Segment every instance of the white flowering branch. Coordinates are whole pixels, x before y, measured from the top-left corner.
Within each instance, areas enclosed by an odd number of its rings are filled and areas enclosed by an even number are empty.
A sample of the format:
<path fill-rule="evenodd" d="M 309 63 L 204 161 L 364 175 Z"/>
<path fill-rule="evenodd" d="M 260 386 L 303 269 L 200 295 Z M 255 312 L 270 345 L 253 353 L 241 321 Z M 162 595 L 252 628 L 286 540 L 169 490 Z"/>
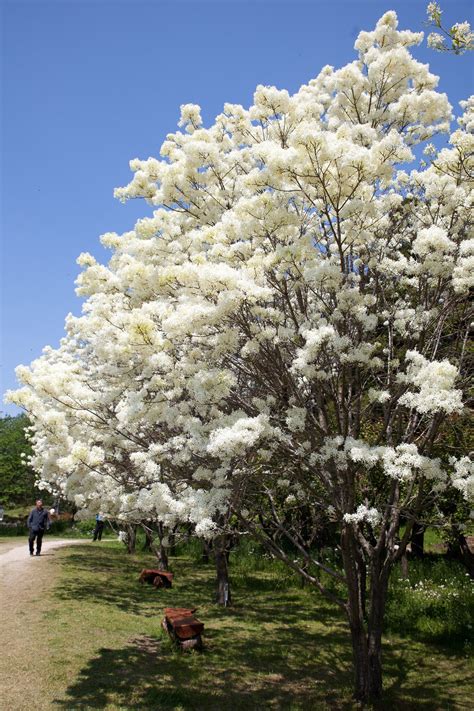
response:
<path fill-rule="evenodd" d="M 455 23 L 451 28 L 443 27 L 441 20 L 442 11 L 440 5 L 436 2 L 430 2 L 427 7 L 428 25 L 442 32 L 434 32 L 429 35 L 427 41 L 430 48 L 443 52 L 451 52 L 458 55 L 474 50 L 474 35 L 469 22 L 465 21 L 460 23 Z"/>

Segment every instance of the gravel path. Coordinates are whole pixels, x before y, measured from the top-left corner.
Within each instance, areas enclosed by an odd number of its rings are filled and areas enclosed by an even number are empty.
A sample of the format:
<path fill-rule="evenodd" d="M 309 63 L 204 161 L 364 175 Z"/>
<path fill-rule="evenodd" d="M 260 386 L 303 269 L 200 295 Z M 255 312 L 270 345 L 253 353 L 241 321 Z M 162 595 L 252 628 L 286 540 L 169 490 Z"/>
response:
<path fill-rule="evenodd" d="M 53 550 L 58 547 L 70 544 L 84 543 L 84 540 L 77 539 L 49 539 L 46 537 L 43 539 L 41 556 L 30 556 L 29 554 L 27 537 L 22 545 L 16 545 L 5 552 L 0 549 L 0 563 L 1 593 L 9 593 L 8 589 L 29 573 L 34 570 L 33 566 L 37 566 L 40 562 L 39 558 L 47 557 L 54 555 Z"/>
<path fill-rule="evenodd" d="M 62 546 L 80 543 L 85 544 L 85 540 L 67 539 L 51 539 L 45 535 L 40 556 L 29 556 L 27 537 L 20 546 L 16 541 L 13 548 L 7 543 L 0 548 L 0 605 L 2 625 L 2 652 L 0 656 L 0 711 L 29 711 L 34 708 L 38 711 L 45 711 L 52 706 L 46 701 L 48 689 L 43 688 L 43 680 L 47 675 L 48 651 L 44 636 L 44 616 L 48 608 L 48 594 L 52 588 L 57 574 L 57 566 L 53 564 L 56 549 Z"/>

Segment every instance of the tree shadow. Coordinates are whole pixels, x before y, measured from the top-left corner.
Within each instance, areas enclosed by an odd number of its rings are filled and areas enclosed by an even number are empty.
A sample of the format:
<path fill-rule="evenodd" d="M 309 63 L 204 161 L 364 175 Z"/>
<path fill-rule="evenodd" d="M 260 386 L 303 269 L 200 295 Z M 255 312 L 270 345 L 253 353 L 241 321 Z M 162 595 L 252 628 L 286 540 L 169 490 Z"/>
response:
<path fill-rule="evenodd" d="M 413 651 L 413 644 L 398 641 L 396 650 L 386 648 L 383 657 L 384 676 L 385 680 L 383 700 L 373 707 L 379 711 L 384 711 L 388 708 L 399 710 L 415 708 L 424 711 L 444 711 L 464 709 L 468 711 L 472 708 L 472 704 L 461 704 L 453 699 L 453 682 L 457 688 L 463 690 L 466 699 L 472 696 L 473 678 L 457 676 L 454 682 L 452 677 L 446 674 L 442 667 L 436 668 L 432 663 L 425 661 L 425 657 L 434 652 L 428 646 L 423 650 L 424 654 L 416 656 Z M 414 699 L 412 707 L 402 699 Z"/>
<path fill-rule="evenodd" d="M 162 637 L 138 636 L 119 649 L 101 648 L 87 663 L 65 693 L 64 699 L 55 699 L 54 706 L 63 710 L 115 708 L 125 711 L 135 709 L 180 709 L 192 711 L 254 711 L 259 708 L 286 711 L 324 710 L 345 711 L 357 708 L 350 699 L 352 683 L 352 663 L 350 639 L 343 614 L 326 601 L 300 590 L 263 590 L 237 585 L 234 590 L 234 605 L 228 609 L 212 605 L 215 572 L 212 565 L 201 565 L 180 558 L 173 561 L 175 577 L 172 590 L 159 590 L 137 583 L 141 567 L 150 567 L 155 562 L 151 556 L 124 556 L 122 550 L 96 549 L 92 558 L 87 547 L 77 546 L 63 557 L 73 573 L 55 593 L 61 600 L 91 600 L 145 617 L 161 616 L 163 606 L 198 606 L 198 618 L 205 623 L 203 654 L 178 652 L 164 633 Z M 431 663 L 424 664 L 420 647 L 414 648 L 411 641 L 397 640 L 396 646 L 384 645 L 383 662 L 386 682 L 383 700 L 375 709 L 436 711 L 462 708 L 453 702 L 453 676 L 446 676 Z M 456 685 L 465 689 L 465 697 L 469 696 L 469 680 L 456 675 Z M 433 648 L 427 646 L 422 653 L 431 655 Z"/>
<path fill-rule="evenodd" d="M 71 569 L 71 574 L 63 577 L 61 584 L 55 591 L 55 597 L 64 601 L 71 600 L 78 601 L 82 600 L 93 601 L 101 605 L 109 605 L 127 612 L 147 617 L 156 615 L 156 604 L 161 605 L 163 601 L 159 597 L 163 597 L 163 590 L 158 591 L 150 586 L 142 585 L 137 580 L 142 567 L 149 567 L 156 562 L 152 559 L 136 556 L 124 557 L 122 551 L 110 548 L 94 549 L 93 555 L 90 555 L 90 547 L 77 545 L 72 549 L 57 563 Z"/>
<path fill-rule="evenodd" d="M 64 699 L 54 700 L 54 707 L 65 710 L 119 708 L 123 711 L 130 709 L 182 709 L 188 711 L 253 711 L 257 709 L 306 710 L 330 709 L 336 711 L 349 711 L 357 708 L 350 698 L 351 676 L 350 655 L 345 636 L 329 631 L 327 635 L 307 633 L 289 628 L 273 633 L 271 641 L 258 634 L 249 639 L 237 637 L 230 623 L 208 632 L 204 653 L 179 653 L 167 639 L 143 636 L 134 639 L 121 649 L 101 648 L 81 671 L 76 681 L 68 687 Z M 389 653 L 385 659 L 386 672 L 393 681 L 386 690 L 382 701 L 373 707 L 379 711 L 389 708 L 398 711 L 413 709 L 428 711 L 459 709 L 452 701 L 450 683 L 441 676 L 409 679 L 413 661 L 400 654 Z M 302 649 L 315 651 L 310 655 L 302 656 Z"/>
<path fill-rule="evenodd" d="M 109 706 L 122 709 L 184 709 L 191 711 L 210 711 L 270 709 L 312 709 L 326 707 L 337 709 L 352 709 L 352 703 L 341 704 L 336 701 L 340 695 L 338 682 L 349 683 L 347 660 L 343 660 L 344 673 L 333 671 L 336 658 L 318 663 L 316 678 L 314 664 L 302 663 L 296 659 L 290 662 L 287 656 L 281 652 L 291 641 L 292 634 L 286 631 L 270 644 L 259 644 L 256 639 L 251 640 L 251 649 L 247 640 L 237 641 L 229 636 L 230 629 L 220 629 L 206 636 L 206 649 L 201 653 L 183 653 L 176 650 L 167 638 L 138 637 L 121 649 L 100 649 L 81 671 L 76 681 L 67 688 L 65 699 L 55 699 L 54 707 L 70 711 L 77 709 L 102 709 Z M 303 635 L 302 641 L 308 645 L 311 635 Z M 327 692 L 331 687 L 338 690 L 333 694 Z M 336 646 L 341 640 L 333 640 Z"/>

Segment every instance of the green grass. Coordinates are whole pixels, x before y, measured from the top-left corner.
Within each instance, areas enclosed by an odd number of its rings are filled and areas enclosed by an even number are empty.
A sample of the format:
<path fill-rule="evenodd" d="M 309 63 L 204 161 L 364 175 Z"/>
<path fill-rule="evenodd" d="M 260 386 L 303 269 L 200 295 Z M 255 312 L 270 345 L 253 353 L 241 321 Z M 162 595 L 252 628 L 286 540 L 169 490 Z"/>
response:
<path fill-rule="evenodd" d="M 344 617 L 312 590 L 300 587 L 298 579 L 255 550 L 253 555 L 235 555 L 231 566 L 234 606 L 225 610 L 213 605 L 214 575 L 212 565 L 197 564 L 198 548 L 181 549 L 181 554 L 171 560 L 176 582 L 171 590 L 158 590 L 137 584 L 140 569 L 153 563 L 153 558 L 140 554 L 129 557 L 118 543 L 82 544 L 59 551 L 49 564 L 55 567 L 58 580 L 44 610 L 39 634 L 46 636 L 50 675 L 44 681 L 52 709 L 104 709 L 122 711 L 145 709 L 185 711 L 227 711 L 277 709 L 288 711 L 353 709 L 350 642 Z M 441 637 L 428 641 L 414 628 L 400 636 L 389 625 L 384 649 L 385 695 L 379 709 L 419 709 L 427 711 L 470 709 L 469 666 L 464 651 L 444 643 Z M 198 617 L 205 623 L 204 652 L 179 653 L 160 628 L 164 606 L 199 606 Z"/>
<path fill-rule="evenodd" d="M 438 546 L 444 546 L 445 542 L 441 530 L 433 527 L 429 527 L 425 530 L 424 537 L 424 546 L 427 551 Z"/>
<path fill-rule="evenodd" d="M 426 553 L 434 552 L 439 553 L 445 551 L 447 543 L 446 542 L 446 531 L 442 528 L 438 526 L 428 526 L 424 533 L 424 549 Z M 464 533 L 466 536 L 470 535 L 474 535 L 474 528 L 472 524 L 468 524 Z M 404 536 L 405 526 L 401 526 L 400 531 L 400 537 Z"/>
<path fill-rule="evenodd" d="M 469 657 L 474 645 L 474 584 L 465 568 L 456 561 L 448 560 L 441 556 L 429 555 L 422 560 L 410 560 L 408 578 L 402 578 L 399 569 L 395 571 L 392 577 L 387 610 L 387 629 L 424 641 L 434 642 Z"/>

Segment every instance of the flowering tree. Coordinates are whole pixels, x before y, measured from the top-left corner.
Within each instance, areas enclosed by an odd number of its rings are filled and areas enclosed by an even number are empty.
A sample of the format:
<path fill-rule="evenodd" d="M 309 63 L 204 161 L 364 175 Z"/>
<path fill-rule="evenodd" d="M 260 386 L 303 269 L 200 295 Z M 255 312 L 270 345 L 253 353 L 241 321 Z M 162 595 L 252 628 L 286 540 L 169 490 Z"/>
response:
<path fill-rule="evenodd" d="M 213 551 L 217 573 L 218 602 L 227 604 L 230 598 L 226 554 L 227 523 L 230 513 L 225 490 L 219 494 L 195 490 L 186 484 L 189 453 L 184 452 L 178 411 L 171 399 L 172 393 L 178 393 L 184 376 L 177 372 L 170 355 L 156 353 L 156 342 L 149 341 L 140 308 L 127 315 L 127 306 L 117 294 L 97 293 L 86 304 L 82 318 L 67 317 L 68 335 L 57 350 L 46 348 L 42 356 L 28 368 L 18 367 L 17 375 L 27 387 L 11 395 L 13 400 L 24 407 L 34 421 L 33 432 L 34 453 L 30 461 L 40 476 L 39 486 L 60 493 L 91 514 L 101 511 L 133 532 L 138 524 L 149 534 L 158 533 L 159 547 L 152 546 L 163 565 L 167 564 L 165 540 L 167 531 L 173 531 L 179 522 L 191 523 L 197 535 L 203 534 L 214 537 Z M 144 387 L 161 393 L 160 399 L 144 396 Z M 186 374 L 188 366 L 182 358 L 180 364 Z"/>
<path fill-rule="evenodd" d="M 130 233 L 102 237 L 114 253 L 107 268 L 84 254 L 78 292 L 88 298 L 82 318 L 69 318 L 64 344 L 18 374 L 25 386 L 9 397 L 25 407 L 34 418 L 34 464 L 47 483 L 57 481 L 77 497 L 95 498 L 118 512 L 195 522 L 198 535 L 218 535 L 230 512 L 302 576 L 346 611 L 353 644 L 356 698 L 378 698 L 382 688 L 381 645 L 385 601 L 390 571 L 406 547 L 414 521 L 448 487 L 472 494 L 472 466 L 467 456 L 447 457 L 441 444 L 447 420 L 462 413 L 467 370 L 468 290 L 473 283 L 474 241 L 467 236 L 472 199 L 473 99 L 468 101 L 448 146 L 438 152 L 428 143 L 429 164 L 407 172 L 413 147 L 450 128 L 451 108 L 445 95 L 436 92 L 437 78 L 411 56 L 408 47 L 421 43 L 423 34 L 398 30 L 395 12 L 382 16 L 373 32 L 361 32 L 356 43 L 358 59 L 338 71 L 329 66 L 293 96 L 277 88 L 258 86 L 251 109 L 227 104 L 210 129 L 203 129 L 198 106 L 183 105 L 179 132 L 167 136 L 159 159 L 133 160 L 133 182 L 115 192 L 120 199 L 143 198 L 156 208 L 153 217 L 140 220 Z M 304 527 L 328 519 L 339 532 L 342 569 L 332 569 L 316 556 Z M 289 539 L 298 556 L 288 556 L 278 537 Z M 402 540 L 398 541 L 401 516 L 408 522 Z M 331 589 L 317 571 L 337 581 Z"/>

